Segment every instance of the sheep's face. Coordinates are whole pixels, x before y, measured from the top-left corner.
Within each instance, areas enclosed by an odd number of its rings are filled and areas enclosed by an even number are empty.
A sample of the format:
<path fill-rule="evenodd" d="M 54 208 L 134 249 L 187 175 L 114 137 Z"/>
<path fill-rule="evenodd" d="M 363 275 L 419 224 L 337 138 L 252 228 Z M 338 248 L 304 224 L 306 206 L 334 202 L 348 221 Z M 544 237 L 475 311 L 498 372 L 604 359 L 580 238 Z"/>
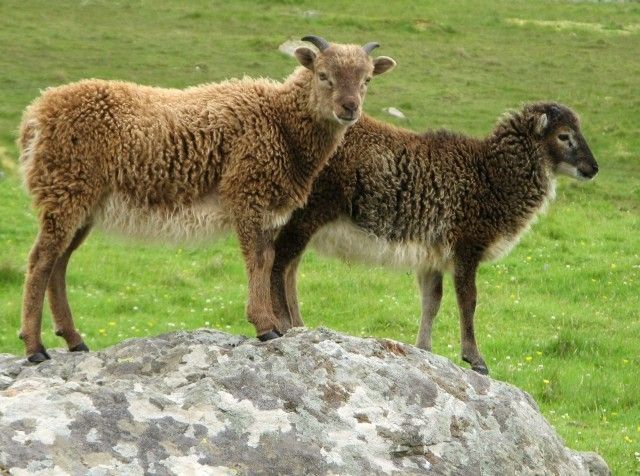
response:
<path fill-rule="evenodd" d="M 390 70 L 396 65 L 394 60 L 385 56 L 372 59 L 363 46 L 332 44 L 317 54 L 307 48 L 298 48 L 295 53 L 301 64 L 313 72 L 313 81 L 311 97 L 315 107 L 322 118 L 339 123 L 344 126 L 349 126 L 356 122 L 361 115 L 363 102 L 368 84 L 372 77 Z"/>
<path fill-rule="evenodd" d="M 585 139 L 581 133 L 579 121 L 576 115 L 567 107 L 557 104 L 544 104 L 539 106 L 539 111 L 537 115 L 535 129 L 542 142 L 542 146 L 545 150 L 554 173 L 570 176 L 580 180 L 590 180 L 598 173 L 598 165 Z"/>

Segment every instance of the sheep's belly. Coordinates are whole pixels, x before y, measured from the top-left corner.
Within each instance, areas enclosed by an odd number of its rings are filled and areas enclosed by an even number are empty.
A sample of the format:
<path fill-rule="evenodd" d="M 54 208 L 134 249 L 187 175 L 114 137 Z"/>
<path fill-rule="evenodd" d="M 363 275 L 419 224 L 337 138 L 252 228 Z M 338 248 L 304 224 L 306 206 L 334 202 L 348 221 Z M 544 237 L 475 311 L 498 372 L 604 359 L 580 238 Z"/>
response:
<path fill-rule="evenodd" d="M 526 231 L 524 228 L 522 231 L 516 234 L 499 238 L 486 249 L 483 254 L 483 261 L 496 261 L 509 254 L 519 241 L 521 237 Z"/>
<path fill-rule="evenodd" d="M 450 250 L 427 246 L 423 244 L 411 242 L 391 242 L 377 237 L 356 226 L 348 220 L 339 220 L 326 225 L 316 233 L 311 243 L 312 247 L 321 253 L 342 259 L 349 262 L 358 262 L 395 268 L 416 270 L 421 269 L 433 269 L 444 270 L 449 267 L 451 254 Z"/>
<path fill-rule="evenodd" d="M 234 220 L 231 212 L 215 195 L 209 195 L 197 203 L 169 208 L 158 207 L 154 208 L 144 207 L 134 204 L 124 196 L 113 193 L 104 203 L 96 215 L 95 224 L 106 232 L 140 239 L 174 243 L 205 242 L 227 234 L 234 230 Z M 270 211 L 264 214 L 264 229 L 275 229 L 280 227 L 288 221 L 291 212 Z"/>

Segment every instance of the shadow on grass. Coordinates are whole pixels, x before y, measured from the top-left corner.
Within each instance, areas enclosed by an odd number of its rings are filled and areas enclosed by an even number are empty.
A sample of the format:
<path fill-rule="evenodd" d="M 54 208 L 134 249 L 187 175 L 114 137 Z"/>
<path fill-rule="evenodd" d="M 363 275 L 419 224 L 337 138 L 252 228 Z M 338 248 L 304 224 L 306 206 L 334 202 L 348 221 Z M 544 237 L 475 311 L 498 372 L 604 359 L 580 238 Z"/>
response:
<path fill-rule="evenodd" d="M 561 358 L 566 358 L 592 356 L 596 356 L 600 354 L 600 344 L 596 341 L 592 339 L 586 339 L 578 335 L 567 332 L 564 332 L 545 346 L 544 354 L 554 356 Z"/>
<path fill-rule="evenodd" d="M 5 263 L 0 263 L 0 284 L 21 285 L 24 279 L 24 272 L 23 270 L 8 262 L 3 262 Z"/>

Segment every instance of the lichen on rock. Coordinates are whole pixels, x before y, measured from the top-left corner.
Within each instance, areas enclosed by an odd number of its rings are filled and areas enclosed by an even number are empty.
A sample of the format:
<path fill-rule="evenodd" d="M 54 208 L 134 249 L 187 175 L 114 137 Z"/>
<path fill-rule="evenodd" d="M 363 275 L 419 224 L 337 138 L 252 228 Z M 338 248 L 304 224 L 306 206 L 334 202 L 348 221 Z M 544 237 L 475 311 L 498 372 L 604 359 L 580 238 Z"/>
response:
<path fill-rule="evenodd" d="M 610 474 L 605 462 L 595 453 L 580 453 L 567 448 L 550 425 L 545 421 L 531 397 L 515 387 L 461 368 L 444 358 L 394 341 L 350 337 L 324 329 L 294 329 L 279 339 L 267 343 L 204 329 L 126 341 L 101 352 L 81 353 L 52 352 L 52 360 L 34 367 L 14 356 L 0 355 L 0 468 L 12 474 L 380 474 L 431 472 L 435 474 Z"/>

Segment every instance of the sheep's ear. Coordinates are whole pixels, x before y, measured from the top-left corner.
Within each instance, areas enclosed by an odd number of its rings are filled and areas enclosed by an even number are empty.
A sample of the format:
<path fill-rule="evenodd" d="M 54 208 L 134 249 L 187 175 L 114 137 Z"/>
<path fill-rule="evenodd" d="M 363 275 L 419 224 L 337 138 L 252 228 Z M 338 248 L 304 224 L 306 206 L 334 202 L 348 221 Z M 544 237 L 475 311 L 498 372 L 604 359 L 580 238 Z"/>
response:
<path fill-rule="evenodd" d="M 535 130 L 538 135 L 542 136 L 545 132 L 548 125 L 548 118 L 546 113 L 543 113 L 537 118 L 535 126 Z"/>
<path fill-rule="evenodd" d="M 373 75 L 379 75 L 391 70 L 396 66 L 396 62 L 392 58 L 385 56 L 381 56 L 374 59 L 373 63 L 374 67 Z"/>
<path fill-rule="evenodd" d="M 297 58 L 301 65 L 314 72 L 314 63 L 316 58 L 316 54 L 310 49 L 305 47 L 301 47 L 296 49 L 294 53 L 296 58 Z"/>

